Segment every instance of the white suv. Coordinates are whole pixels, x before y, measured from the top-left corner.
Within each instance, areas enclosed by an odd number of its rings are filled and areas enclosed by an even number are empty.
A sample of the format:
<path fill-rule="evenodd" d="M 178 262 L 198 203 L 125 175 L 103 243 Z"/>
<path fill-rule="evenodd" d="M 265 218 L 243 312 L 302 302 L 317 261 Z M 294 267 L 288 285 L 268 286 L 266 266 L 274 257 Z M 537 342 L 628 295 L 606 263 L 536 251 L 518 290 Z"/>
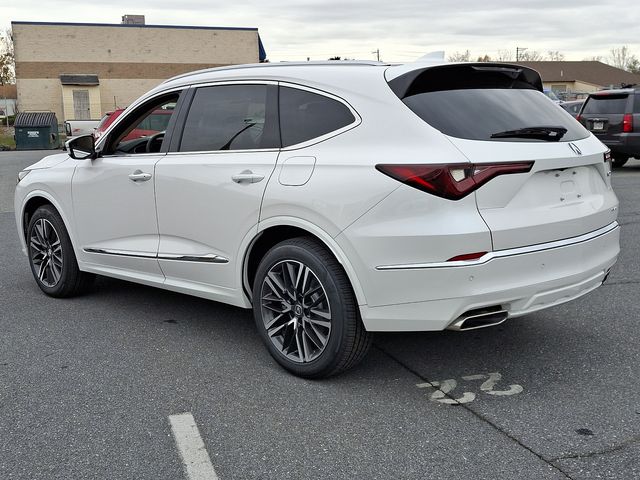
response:
<path fill-rule="evenodd" d="M 516 65 L 419 63 L 397 66 L 375 63 L 330 62 L 325 64 L 272 64 L 212 69 L 172 78 L 133 103 L 95 144 L 91 135 L 68 142 L 69 153 L 50 156 L 20 173 L 15 196 L 16 218 L 22 244 L 39 287 L 50 296 L 63 297 L 80 292 L 97 273 L 253 309 L 257 329 L 273 357 L 291 372 L 308 378 L 337 374 L 358 362 L 367 351 L 374 331 L 463 330 L 488 326 L 579 297 L 602 284 L 619 253 L 618 203 L 610 182 L 611 166 L 606 147 L 542 93 L 541 78 L 535 71 Z M 155 132 L 147 117 L 161 108 L 171 119 Z"/>

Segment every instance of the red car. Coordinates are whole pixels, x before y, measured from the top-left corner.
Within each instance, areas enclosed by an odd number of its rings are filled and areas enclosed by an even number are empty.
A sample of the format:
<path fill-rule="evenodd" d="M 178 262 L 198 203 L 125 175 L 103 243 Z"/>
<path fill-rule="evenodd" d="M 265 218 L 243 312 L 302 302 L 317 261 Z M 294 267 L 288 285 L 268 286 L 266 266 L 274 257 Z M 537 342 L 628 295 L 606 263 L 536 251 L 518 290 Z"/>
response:
<path fill-rule="evenodd" d="M 159 132 L 165 131 L 169 121 L 172 111 L 171 109 L 158 109 L 141 121 L 123 140 L 132 140 L 152 135 Z M 126 109 L 117 109 L 104 115 L 95 130 L 94 135 L 97 140 L 107 129 L 122 113 Z"/>

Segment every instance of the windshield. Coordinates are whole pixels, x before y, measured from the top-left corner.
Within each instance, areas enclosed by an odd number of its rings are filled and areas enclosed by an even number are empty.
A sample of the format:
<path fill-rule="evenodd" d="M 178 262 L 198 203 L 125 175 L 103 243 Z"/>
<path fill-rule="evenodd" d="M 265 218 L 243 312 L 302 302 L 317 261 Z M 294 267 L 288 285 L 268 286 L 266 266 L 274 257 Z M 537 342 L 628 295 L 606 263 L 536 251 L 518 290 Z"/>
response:
<path fill-rule="evenodd" d="M 537 142 L 552 140 L 558 140 L 552 136 L 539 134 L 540 127 L 566 130 L 560 141 L 573 141 L 589 137 L 589 132 L 562 109 L 551 101 L 540 91 L 532 89 L 490 88 L 470 88 L 468 89 L 446 90 L 418 93 L 404 98 L 403 102 L 415 113 L 426 122 L 446 135 L 465 139 L 516 142 L 520 141 Z M 529 129 L 537 130 L 534 134 L 528 133 L 520 135 L 495 135 L 501 133 Z"/>

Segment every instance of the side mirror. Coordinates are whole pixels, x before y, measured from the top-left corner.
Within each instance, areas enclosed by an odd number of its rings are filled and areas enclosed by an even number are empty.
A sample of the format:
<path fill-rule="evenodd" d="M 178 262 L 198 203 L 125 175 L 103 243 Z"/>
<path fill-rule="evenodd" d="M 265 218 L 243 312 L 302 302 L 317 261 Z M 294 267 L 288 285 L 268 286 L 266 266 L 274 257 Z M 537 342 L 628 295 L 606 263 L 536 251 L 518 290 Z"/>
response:
<path fill-rule="evenodd" d="M 77 160 L 96 159 L 98 155 L 95 149 L 95 137 L 91 134 L 87 134 L 75 138 L 66 142 L 66 146 L 69 152 L 70 157 Z"/>

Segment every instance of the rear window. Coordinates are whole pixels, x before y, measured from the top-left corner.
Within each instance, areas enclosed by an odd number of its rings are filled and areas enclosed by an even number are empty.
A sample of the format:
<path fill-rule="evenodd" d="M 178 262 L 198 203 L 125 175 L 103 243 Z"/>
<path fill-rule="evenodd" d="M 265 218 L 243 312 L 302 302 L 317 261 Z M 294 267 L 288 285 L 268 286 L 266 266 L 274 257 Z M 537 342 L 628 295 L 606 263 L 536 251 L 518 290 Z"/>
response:
<path fill-rule="evenodd" d="M 588 137 L 588 132 L 541 92 L 533 89 L 518 89 L 496 88 L 448 90 L 413 94 L 403 99 L 404 103 L 423 120 L 446 135 L 471 140 L 509 141 L 546 141 L 541 139 L 527 138 L 492 138 L 492 135 L 505 131 L 544 126 L 563 127 L 568 131 L 562 136 L 561 141 L 573 141 Z"/>
<path fill-rule="evenodd" d="M 601 95 L 589 97 L 584 108 L 583 114 L 624 114 L 626 110 L 628 95 Z"/>

